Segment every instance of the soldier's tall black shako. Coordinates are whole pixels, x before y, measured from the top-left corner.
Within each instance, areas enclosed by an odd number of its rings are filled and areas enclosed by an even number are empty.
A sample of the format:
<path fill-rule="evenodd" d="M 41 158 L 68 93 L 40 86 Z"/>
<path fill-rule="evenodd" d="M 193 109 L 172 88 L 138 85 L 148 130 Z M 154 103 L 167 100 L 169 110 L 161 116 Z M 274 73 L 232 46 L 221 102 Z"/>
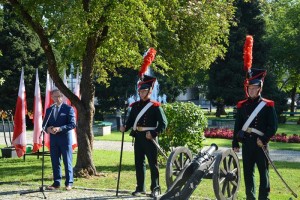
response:
<path fill-rule="evenodd" d="M 145 157 L 147 157 L 151 174 L 151 187 L 150 185 L 151 192 L 150 196 L 154 197 L 158 196 L 160 192 L 158 162 L 157 158 L 158 154 L 158 150 L 152 140 L 157 140 L 157 136 L 165 130 L 167 125 L 167 120 L 163 110 L 160 106 L 160 103 L 156 101 L 150 100 L 151 95 L 156 78 L 151 76 L 145 75 L 148 67 L 155 58 L 156 50 L 151 47 L 146 54 L 139 74 L 140 80 L 138 84 L 138 91 L 140 98 L 140 100 L 130 105 L 131 109 L 128 119 L 124 127 L 121 127 L 120 131 L 127 131 L 132 128 L 130 135 L 135 138 L 134 147 L 136 178 L 137 184 L 136 189 L 131 195 L 138 196 L 142 194 L 146 194 L 145 183 L 146 166 Z"/>
<path fill-rule="evenodd" d="M 262 69 L 256 69 L 252 68 L 252 57 L 253 37 L 248 34 L 244 47 L 244 69 L 246 72 L 246 79 L 244 83 L 244 87 L 246 95 L 246 99 L 238 102 L 236 119 L 234 129 L 234 135 L 232 145 L 234 151 L 238 152 L 240 147 L 238 142 L 242 142 L 242 149 L 243 167 L 245 186 L 247 200 L 255 200 L 256 198 L 254 170 L 256 163 L 260 177 L 258 200 L 264 200 L 268 199 L 270 191 L 269 170 L 268 161 L 260 145 L 264 145 L 267 149 L 269 140 L 277 132 L 277 118 L 273 101 L 268 99 L 262 98 L 261 94 L 266 73 L 266 70 Z"/>

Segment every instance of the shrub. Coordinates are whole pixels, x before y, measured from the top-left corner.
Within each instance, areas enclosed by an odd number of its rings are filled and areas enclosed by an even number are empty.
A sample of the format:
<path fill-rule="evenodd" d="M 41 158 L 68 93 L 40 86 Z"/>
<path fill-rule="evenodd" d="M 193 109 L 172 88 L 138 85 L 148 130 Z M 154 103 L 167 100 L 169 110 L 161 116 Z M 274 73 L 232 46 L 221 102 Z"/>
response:
<path fill-rule="evenodd" d="M 195 153 L 198 153 L 202 146 L 202 142 L 204 138 L 204 130 L 207 126 L 207 119 L 204 114 L 200 107 L 192 103 L 174 102 L 176 103 L 170 103 L 162 105 L 168 120 L 168 126 L 166 130 L 160 137 L 160 144 L 163 149 L 167 152 L 171 151 L 173 147 L 185 146 Z"/>

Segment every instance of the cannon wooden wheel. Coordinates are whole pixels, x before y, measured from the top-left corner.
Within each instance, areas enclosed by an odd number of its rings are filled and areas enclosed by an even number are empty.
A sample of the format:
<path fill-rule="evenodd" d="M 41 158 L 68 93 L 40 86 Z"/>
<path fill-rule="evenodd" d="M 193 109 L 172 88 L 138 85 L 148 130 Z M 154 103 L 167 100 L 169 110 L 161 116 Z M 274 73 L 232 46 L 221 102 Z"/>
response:
<path fill-rule="evenodd" d="M 232 200 L 236 199 L 240 183 L 240 170 L 239 161 L 237 156 L 235 152 L 231 149 L 227 149 L 220 151 L 216 152 L 216 159 L 213 168 L 213 186 L 216 198 L 219 200 Z"/>
<path fill-rule="evenodd" d="M 192 155 L 191 151 L 188 148 L 184 147 L 178 147 L 173 150 L 168 158 L 167 162 L 166 171 L 166 184 L 168 189 L 172 184 L 182 169 L 189 163 L 190 163 L 193 158 Z"/>

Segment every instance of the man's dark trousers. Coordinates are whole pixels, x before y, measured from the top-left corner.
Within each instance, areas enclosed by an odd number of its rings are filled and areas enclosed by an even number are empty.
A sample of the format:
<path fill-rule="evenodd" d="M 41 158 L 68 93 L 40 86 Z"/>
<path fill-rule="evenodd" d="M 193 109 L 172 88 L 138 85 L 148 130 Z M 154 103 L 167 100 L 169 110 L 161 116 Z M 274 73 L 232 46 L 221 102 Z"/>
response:
<path fill-rule="evenodd" d="M 150 169 L 151 175 L 151 190 L 159 186 L 158 183 L 159 173 L 157 163 L 157 157 L 158 151 L 156 147 L 151 140 L 146 139 L 146 133 L 145 131 L 141 132 L 137 131 L 135 137 L 134 151 L 135 155 L 135 166 L 136 170 L 137 188 L 135 188 L 139 191 L 145 191 L 145 181 L 146 167 L 145 156 L 147 157 Z"/>
<path fill-rule="evenodd" d="M 259 195 L 258 199 L 261 200 L 267 200 L 270 190 L 270 184 L 267 180 L 269 175 L 268 168 L 268 162 L 265 155 L 263 151 L 260 147 L 257 146 L 257 136 L 253 134 L 251 135 L 247 135 L 247 136 L 243 142 L 242 154 L 243 160 L 244 181 L 245 181 L 246 192 L 247 200 L 255 200 L 254 174 L 255 162 L 256 164 L 261 178 L 260 181 Z"/>

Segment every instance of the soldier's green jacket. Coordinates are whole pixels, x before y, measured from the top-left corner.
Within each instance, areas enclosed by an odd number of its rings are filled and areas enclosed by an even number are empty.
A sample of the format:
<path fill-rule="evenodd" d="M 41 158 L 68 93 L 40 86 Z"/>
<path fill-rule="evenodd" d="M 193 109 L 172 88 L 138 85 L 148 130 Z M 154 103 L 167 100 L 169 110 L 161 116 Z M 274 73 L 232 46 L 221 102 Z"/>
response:
<path fill-rule="evenodd" d="M 242 128 L 245 123 L 251 114 L 257 106 L 261 101 L 265 101 L 267 103 L 266 104 L 257 115 L 253 120 L 249 126 L 249 127 L 254 128 L 264 133 L 264 136 L 258 136 L 265 145 L 268 142 L 272 136 L 274 136 L 277 130 L 278 124 L 277 117 L 274 106 L 274 101 L 266 99 L 263 98 L 259 96 L 259 97 L 255 99 L 251 99 L 249 98 L 245 100 L 238 102 L 237 107 L 237 111 L 235 124 L 234 129 L 234 135 L 233 139 L 232 146 L 234 149 L 235 147 L 239 148 L 239 144 L 237 138 L 237 134 Z"/>
<path fill-rule="evenodd" d="M 138 127 L 156 127 L 156 129 L 151 131 L 150 130 L 152 137 L 155 137 L 161 133 L 166 129 L 167 125 L 167 119 L 163 110 L 160 106 L 160 103 L 152 100 L 147 100 L 149 101 L 137 101 L 130 105 L 131 109 L 128 119 L 126 123 L 126 127 L 125 131 L 127 131 L 133 126 L 138 114 L 139 114 L 142 109 L 151 101 L 153 104 L 144 114 L 139 120 L 137 124 Z"/>

